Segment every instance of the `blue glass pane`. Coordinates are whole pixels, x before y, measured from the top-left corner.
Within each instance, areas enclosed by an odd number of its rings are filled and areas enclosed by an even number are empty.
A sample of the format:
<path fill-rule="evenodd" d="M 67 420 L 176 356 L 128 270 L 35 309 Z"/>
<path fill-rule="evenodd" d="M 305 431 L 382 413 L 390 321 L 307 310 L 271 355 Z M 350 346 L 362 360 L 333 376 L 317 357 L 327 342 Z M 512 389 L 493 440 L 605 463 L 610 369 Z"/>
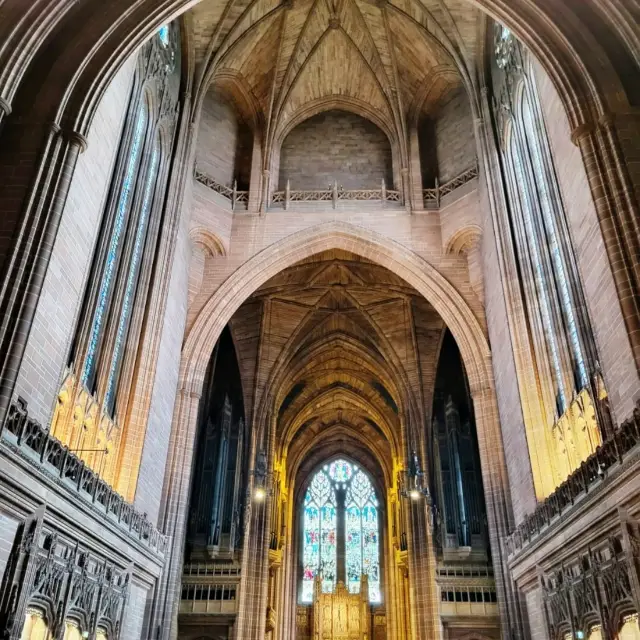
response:
<path fill-rule="evenodd" d="M 356 466 L 340 459 L 327 465 L 315 475 L 305 495 L 303 521 L 303 569 L 302 602 L 311 603 L 313 598 L 313 579 L 320 571 L 323 577 L 322 588 L 325 592 L 334 591 L 337 574 L 337 506 L 334 485 L 346 490 L 344 507 L 345 545 L 345 572 L 348 590 L 352 593 L 360 593 L 362 574 L 368 575 L 370 603 L 381 603 L 378 503 L 373 486 L 368 476 Z"/>
<path fill-rule="evenodd" d="M 351 478 L 353 474 L 354 468 L 351 464 L 344 460 L 336 460 L 330 464 L 328 470 L 329 476 L 334 482 L 343 483 L 348 482 Z"/>
<path fill-rule="evenodd" d="M 323 591 L 331 592 L 335 587 L 337 564 L 337 516 L 335 492 L 328 476 L 324 471 L 319 471 L 314 477 L 306 493 L 304 502 L 303 565 L 302 602 L 309 603 L 313 600 L 313 583 L 316 575 L 321 574 Z"/>
<path fill-rule="evenodd" d="M 165 25 L 160 28 L 158 32 L 158 36 L 162 45 L 166 47 L 167 46 L 169 45 L 169 25 Z"/>
<path fill-rule="evenodd" d="M 539 137 L 528 98 L 525 93 L 523 101 L 523 119 L 531 153 L 536 181 L 536 188 L 541 200 L 541 208 L 546 229 L 548 233 L 549 246 L 554 273 L 559 286 L 561 304 L 568 327 L 569 333 L 568 337 L 574 359 L 576 363 L 581 387 L 587 386 L 588 377 L 581 344 L 579 338 L 573 302 L 569 290 L 566 269 L 560 250 L 556 221 L 551 202 L 547 181 L 547 173 L 544 168 L 541 153 Z"/>
<path fill-rule="evenodd" d="M 566 400 L 556 334 L 551 317 L 551 307 L 549 297 L 549 291 L 543 269 L 540 255 L 539 238 L 532 219 L 533 205 L 531 201 L 531 195 L 526 187 L 527 183 L 521 157 L 521 152 L 515 136 L 512 136 L 511 155 L 512 164 L 514 171 L 515 185 L 512 185 L 515 198 L 519 184 L 522 196 L 522 206 L 523 220 L 526 231 L 526 235 L 529 240 L 528 247 L 530 252 L 539 304 L 540 314 L 547 344 L 551 355 L 551 363 L 557 385 L 557 389 L 562 405 L 566 407 Z"/>
<path fill-rule="evenodd" d="M 104 320 L 117 266 L 117 259 L 124 232 L 126 216 L 133 187 L 135 182 L 136 172 L 147 120 L 146 104 L 139 111 L 135 126 L 132 143 L 116 212 L 112 234 L 108 249 L 102 280 L 100 285 L 94 317 L 89 338 L 89 344 L 84 366 L 81 377 L 81 381 L 86 387 L 89 379 L 93 374 L 98 346 L 102 332 Z"/>
<path fill-rule="evenodd" d="M 155 145 L 145 185 L 142 207 L 138 221 L 132 254 L 118 326 L 114 348 L 109 371 L 107 389 L 105 397 L 105 405 L 111 409 L 113 399 L 126 336 L 133 305 L 134 297 L 139 274 L 142 255 L 147 231 L 160 157 L 159 146 Z"/>

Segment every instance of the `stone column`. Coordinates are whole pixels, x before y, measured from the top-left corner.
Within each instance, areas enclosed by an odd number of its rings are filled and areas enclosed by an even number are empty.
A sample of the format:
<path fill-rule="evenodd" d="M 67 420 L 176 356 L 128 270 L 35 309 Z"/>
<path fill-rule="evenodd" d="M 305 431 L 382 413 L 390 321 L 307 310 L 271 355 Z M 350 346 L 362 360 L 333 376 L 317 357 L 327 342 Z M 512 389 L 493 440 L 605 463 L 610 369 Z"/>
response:
<path fill-rule="evenodd" d="M 260 502 L 253 499 L 253 478 L 249 484 L 249 488 L 245 510 L 245 522 L 244 541 L 242 559 L 242 575 L 240 593 L 240 606 L 236 622 L 236 640 L 264 640 L 266 628 L 266 612 L 268 596 L 269 570 L 269 553 L 271 508 L 272 497 L 268 493 L 265 500 Z"/>
<path fill-rule="evenodd" d="M 640 371 L 640 215 L 619 146 L 615 129 L 610 117 L 603 119 L 598 130 L 590 124 L 584 124 L 573 130 L 572 139 L 581 151 L 598 218 L 621 307 L 622 313 L 637 367 Z"/>
<path fill-rule="evenodd" d="M 411 193 L 409 181 L 409 168 L 403 167 L 400 172 L 402 184 L 401 184 L 403 199 L 403 203 L 406 209 L 409 213 L 411 210 Z"/>
<path fill-rule="evenodd" d="M 64 131 L 54 124 L 50 129 L 39 165 L 38 179 L 28 195 L 23 216 L 19 224 L 20 233 L 14 236 L 16 238 L 6 262 L 8 268 L 2 275 L 6 280 L 0 284 L 0 353 L 4 355 L 0 358 L 0 431 L 9 406 L 46 273 L 79 154 L 87 148 L 86 138 L 74 131 Z"/>
<path fill-rule="evenodd" d="M 424 205 L 422 185 L 422 176 L 420 155 L 419 138 L 417 125 L 413 125 L 410 130 L 408 143 L 409 147 L 409 159 L 410 175 L 409 173 L 411 196 L 411 202 L 412 210 L 420 210 L 424 209 Z"/>
<path fill-rule="evenodd" d="M 1 128 L 3 121 L 7 116 L 11 114 L 11 107 L 9 103 L 5 99 L 0 96 L 0 128 Z"/>
<path fill-rule="evenodd" d="M 163 508 L 159 521 L 159 526 L 163 533 L 169 537 L 170 542 L 161 583 L 159 585 L 155 611 L 151 628 L 159 640 L 175 640 L 177 636 L 177 617 L 180 598 L 180 591 L 189 497 L 198 420 L 198 413 L 203 381 L 199 380 L 189 388 L 184 386 L 178 390 L 175 403 L 169 452 L 165 475 L 165 486 L 163 500 Z"/>
<path fill-rule="evenodd" d="M 429 512 L 430 508 L 424 498 L 416 500 L 408 500 L 406 510 L 408 522 L 407 534 L 411 622 L 411 640 L 420 640 L 428 638 L 432 640 L 441 640 L 441 627 L 439 617 L 439 604 L 437 596 L 436 575 L 436 560 L 434 552 Z"/>
<path fill-rule="evenodd" d="M 509 534 L 512 526 L 511 499 L 498 414 L 497 402 L 494 389 L 487 384 L 479 388 L 475 387 L 471 389 L 471 394 L 476 421 L 482 477 L 487 514 L 488 530 L 501 625 L 502 637 L 506 640 L 514 640 L 527 637 L 522 616 L 521 599 L 512 580 L 507 566 L 506 549 L 503 545 L 503 541 Z"/>
<path fill-rule="evenodd" d="M 270 191 L 270 170 L 263 170 L 262 193 L 262 201 L 260 211 L 264 214 L 267 210 L 269 205 Z"/>

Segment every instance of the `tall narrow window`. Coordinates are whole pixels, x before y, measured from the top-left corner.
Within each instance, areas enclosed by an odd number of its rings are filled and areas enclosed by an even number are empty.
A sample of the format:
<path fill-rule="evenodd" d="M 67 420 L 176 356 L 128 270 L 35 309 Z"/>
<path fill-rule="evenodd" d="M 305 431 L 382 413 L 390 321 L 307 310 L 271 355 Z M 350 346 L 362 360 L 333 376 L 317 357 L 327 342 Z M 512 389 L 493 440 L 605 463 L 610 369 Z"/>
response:
<path fill-rule="evenodd" d="M 505 184 L 505 215 L 498 214 L 505 225 L 496 228 L 505 249 L 502 254 L 511 274 L 518 273 L 519 286 L 509 290 L 515 312 L 510 318 L 514 343 L 521 362 L 520 388 L 526 412 L 525 423 L 537 497 L 542 498 L 549 494 L 595 450 L 610 422 L 605 405 L 599 404 L 603 387 L 597 369 L 597 353 L 569 234 L 569 229 L 537 92 L 534 69 L 526 50 L 505 27 L 496 24 L 493 78 L 496 132 Z M 513 280 L 512 276 L 505 272 L 504 278 Z"/>
<path fill-rule="evenodd" d="M 145 419 L 139 419 L 130 430 L 126 424 L 128 416 L 136 414 L 136 386 L 144 377 L 137 377 L 151 365 L 154 354 L 138 349 L 145 337 L 146 317 L 157 312 L 147 306 L 156 291 L 162 300 L 162 284 L 154 282 L 156 255 L 163 234 L 164 204 L 170 168 L 170 156 L 177 123 L 181 76 L 179 30 L 175 23 L 160 29 L 136 54 L 136 63 L 118 151 L 116 155 L 81 312 L 69 357 L 68 370 L 60 390 L 50 432 L 78 455 L 128 500 L 132 500 L 136 487 Z"/>
<path fill-rule="evenodd" d="M 149 220 L 157 178 L 160 155 L 160 145 L 158 141 L 154 146 L 151 160 L 144 188 L 143 201 L 135 232 L 134 243 L 126 280 L 121 312 L 119 317 L 115 343 L 109 369 L 107 388 L 105 396 L 105 404 L 110 412 L 112 412 L 115 389 L 122 358 L 123 350 L 132 311 L 134 298 L 140 273 L 141 261 L 149 224 Z"/>
<path fill-rule="evenodd" d="M 112 294 L 118 263 L 118 258 L 122 248 L 126 227 L 126 218 L 128 214 L 134 188 L 148 117 L 147 105 L 143 103 L 137 117 L 133 137 L 117 207 L 103 273 L 99 289 L 95 311 L 91 328 L 87 352 L 81 378 L 82 385 L 90 386 L 95 372 L 96 358 L 100 342 L 103 336 L 103 327 L 107 313 L 109 300 Z"/>
<path fill-rule="evenodd" d="M 312 602 L 313 584 L 316 575 L 320 574 L 322 578 L 322 587 L 324 592 L 332 592 L 335 586 L 336 574 L 337 527 L 336 498 L 335 492 L 327 474 L 320 471 L 314 478 L 306 494 L 304 504 L 304 538 L 303 561 L 304 565 L 303 588 L 303 602 Z"/>
<path fill-rule="evenodd" d="M 365 472 L 349 462 L 339 459 L 319 470 L 313 478 L 306 493 L 303 508 L 303 560 L 302 603 L 312 602 L 314 578 L 321 574 L 323 592 L 333 592 L 339 570 L 346 576 L 347 587 L 351 593 L 360 593 L 361 575 L 368 575 L 369 599 L 372 603 L 381 603 L 379 529 L 379 504 L 372 484 Z M 338 539 L 344 540 L 344 549 L 338 550 Z M 338 532 L 338 522 L 344 522 L 343 532 Z M 345 563 L 340 568 L 337 563 Z"/>

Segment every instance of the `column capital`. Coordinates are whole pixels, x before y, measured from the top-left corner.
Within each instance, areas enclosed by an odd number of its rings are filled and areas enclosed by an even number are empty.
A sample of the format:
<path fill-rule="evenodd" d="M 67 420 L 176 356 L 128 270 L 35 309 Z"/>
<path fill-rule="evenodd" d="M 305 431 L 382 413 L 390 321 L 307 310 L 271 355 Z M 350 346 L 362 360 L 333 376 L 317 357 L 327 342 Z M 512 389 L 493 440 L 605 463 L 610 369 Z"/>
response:
<path fill-rule="evenodd" d="M 579 125 L 572 130 L 571 135 L 571 140 L 575 146 L 579 146 L 580 140 L 584 137 L 589 135 L 593 133 L 594 127 L 592 122 L 584 122 Z"/>
<path fill-rule="evenodd" d="M 63 135 L 67 139 L 70 144 L 75 145 L 79 147 L 81 153 L 87 150 L 88 142 L 85 136 L 74 130 L 66 130 Z"/>
<path fill-rule="evenodd" d="M 4 112 L 5 115 L 10 115 L 12 111 L 11 105 L 1 96 L 0 97 L 0 111 Z"/>

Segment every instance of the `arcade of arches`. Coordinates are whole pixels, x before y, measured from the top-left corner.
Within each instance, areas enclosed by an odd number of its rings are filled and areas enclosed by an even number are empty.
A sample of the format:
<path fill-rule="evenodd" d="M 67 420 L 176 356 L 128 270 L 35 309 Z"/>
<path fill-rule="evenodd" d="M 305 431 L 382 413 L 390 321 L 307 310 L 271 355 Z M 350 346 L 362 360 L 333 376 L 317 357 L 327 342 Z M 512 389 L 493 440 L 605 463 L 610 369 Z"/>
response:
<path fill-rule="evenodd" d="M 640 640 L 640 6 L 633 0 L 256 0 L 0 0 L 0 634 L 17 640 Z"/>

